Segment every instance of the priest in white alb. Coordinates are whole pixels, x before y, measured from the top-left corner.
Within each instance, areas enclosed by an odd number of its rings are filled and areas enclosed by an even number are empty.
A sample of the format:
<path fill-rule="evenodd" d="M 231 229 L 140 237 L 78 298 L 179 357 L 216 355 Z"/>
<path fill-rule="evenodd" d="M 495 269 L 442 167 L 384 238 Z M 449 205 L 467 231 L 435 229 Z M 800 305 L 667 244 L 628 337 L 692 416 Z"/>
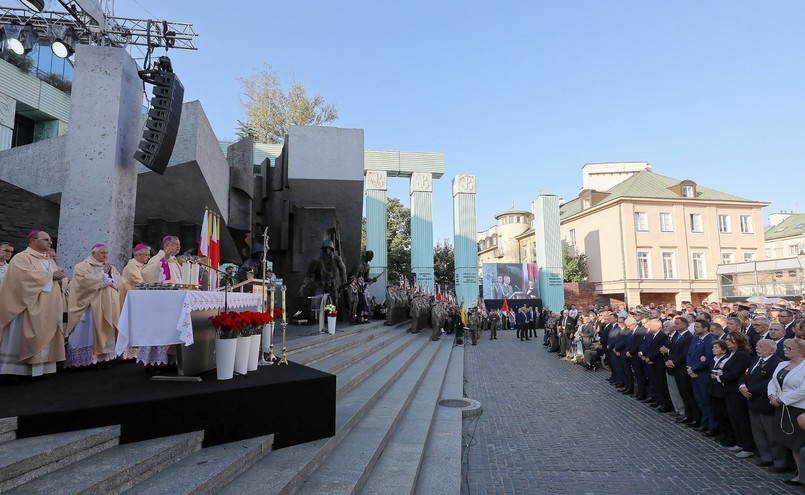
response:
<path fill-rule="evenodd" d="M 65 360 L 62 320 L 64 306 L 65 272 L 49 258 L 48 251 L 51 245 L 51 238 L 45 231 L 34 230 L 28 236 L 28 248 L 14 256 L 11 260 L 3 283 L 0 287 L 0 375 L 39 376 L 56 371 L 56 362 Z"/>
<path fill-rule="evenodd" d="M 150 259 L 142 271 L 143 281 L 148 284 L 160 283 L 169 284 L 182 284 L 182 260 L 175 256 L 180 252 L 181 246 L 178 236 L 166 235 L 162 241 L 162 248 L 155 256 Z M 137 363 L 145 365 L 147 371 L 157 371 L 163 367 L 172 367 L 176 365 L 176 352 L 174 346 L 139 346 L 137 352 Z"/>
<path fill-rule="evenodd" d="M 120 276 L 115 267 L 108 262 L 109 248 L 103 244 L 95 244 L 91 249 L 91 253 L 89 257 L 75 265 L 72 278 L 68 286 L 68 324 L 66 333 L 67 339 L 65 368 L 91 366 L 115 359 L 115 341 L 117 333 L 117 325 L 120 315 L 120 298 L 118 290 Z"/>

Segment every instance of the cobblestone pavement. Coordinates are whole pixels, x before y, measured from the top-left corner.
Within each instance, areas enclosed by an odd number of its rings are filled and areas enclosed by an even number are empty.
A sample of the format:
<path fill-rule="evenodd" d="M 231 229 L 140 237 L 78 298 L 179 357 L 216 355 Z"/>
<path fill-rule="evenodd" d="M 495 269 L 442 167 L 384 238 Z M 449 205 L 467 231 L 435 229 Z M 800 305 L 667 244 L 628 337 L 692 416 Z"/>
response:
<path fill-rule="evenodd" d="M 502 331 L 497 341 L 490 341 L 488 332 L 484 332 L 477 346 L 467 346 L 465 356 L 465 395 L 482 403 L 482 415 L 464 420 L 464 452 L 462 470 L 462 494 L 577 494 L 581 495 L 628 494 L 768 494 L 803 493 L 802 487 L 790 487 L 781 482 L 792 474 L 774 474 L 754 464 L 756 457 L 742 460 L 717 443 L 673 421 L 669 414 L 661 414 L 632 398 L 618 393 L 606 382 L 610 372 L 600 370 L 594 372 L 562 360 L 542 346 L 542 338 L 523 343 L 516 339 L 513 331 Z"/>

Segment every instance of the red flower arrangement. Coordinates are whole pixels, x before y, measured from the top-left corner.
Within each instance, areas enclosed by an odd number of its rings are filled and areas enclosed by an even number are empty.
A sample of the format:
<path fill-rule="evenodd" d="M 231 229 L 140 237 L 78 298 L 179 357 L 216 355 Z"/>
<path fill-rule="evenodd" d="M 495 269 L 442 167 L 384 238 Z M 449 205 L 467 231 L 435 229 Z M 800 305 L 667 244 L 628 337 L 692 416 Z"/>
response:
<path fill-rule="evenodd" d="M 273 322 L 274 318 L 282 315 L 282 309 L 275 309 L 273 313 L 267 312 L 255 312 L 251 311 L 237 312 L 236 311 L 224 312 L 214 317 L 209 318 L 216 330 L 216 337 L 224 339 L 233 338 L 240 336 L 258 335 L 264 325 Z"/>

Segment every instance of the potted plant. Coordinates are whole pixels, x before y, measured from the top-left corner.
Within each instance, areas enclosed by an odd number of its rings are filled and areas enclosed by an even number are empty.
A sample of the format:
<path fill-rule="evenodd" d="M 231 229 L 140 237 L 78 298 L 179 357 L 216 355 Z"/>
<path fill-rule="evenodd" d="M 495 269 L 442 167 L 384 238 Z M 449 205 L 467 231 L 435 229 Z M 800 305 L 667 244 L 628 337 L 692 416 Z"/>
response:
<path fill-rule="evenodd" d="M 333 335 L 335 332 L 337 313 L 336 306 L 332 304 L 327 304 L 325 307 L 325 313 L 327 317 L 328 331 L 329 334 Z"/>
<path fill-rule="evenodd" d="M 225 312 L 210 318 L 213 325 L 216 330 L 216 341 L 215 348 L 216 358 L 217 378 L 220 380 L 232 379 L 237 345 L 237 338 L 245 323 L 238 312 L 232 312 Z"/>

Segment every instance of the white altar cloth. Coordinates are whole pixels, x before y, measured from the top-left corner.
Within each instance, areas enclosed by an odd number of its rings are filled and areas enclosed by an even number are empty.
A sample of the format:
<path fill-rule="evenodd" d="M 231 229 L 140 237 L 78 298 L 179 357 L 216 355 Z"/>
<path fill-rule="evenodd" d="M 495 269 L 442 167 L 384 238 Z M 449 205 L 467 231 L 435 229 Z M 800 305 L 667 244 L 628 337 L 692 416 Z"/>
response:
<path fill-rule="evenodd" d="M 160 346 L 184 343 L 187 347 L 193 344 L 193 330 L 190 312 L 214 309 L 225 309 L 225 294 L 221 292 L 173 290 L 134 290 L 127 293 L 118 325 L 119 332 L 115 349 L 117 355 L 122 355 L 128 346 Z M 258 311 L 262 308 L 262 300 L 259 294 L 229 292 L 226 296 L 226 302 L 229 309 L 238 309 Z"/>

